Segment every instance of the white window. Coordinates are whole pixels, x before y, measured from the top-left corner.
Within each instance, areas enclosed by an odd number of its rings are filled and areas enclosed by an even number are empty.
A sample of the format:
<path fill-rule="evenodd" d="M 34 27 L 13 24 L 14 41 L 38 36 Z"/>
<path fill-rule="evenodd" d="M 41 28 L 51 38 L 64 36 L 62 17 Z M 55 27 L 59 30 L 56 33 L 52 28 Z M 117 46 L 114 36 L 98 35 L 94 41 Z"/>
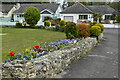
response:
<path fill-rule="evenodd" d="M 64 16 L 64 20 L 68 22 L 73 22 L 73 16 Z"/>

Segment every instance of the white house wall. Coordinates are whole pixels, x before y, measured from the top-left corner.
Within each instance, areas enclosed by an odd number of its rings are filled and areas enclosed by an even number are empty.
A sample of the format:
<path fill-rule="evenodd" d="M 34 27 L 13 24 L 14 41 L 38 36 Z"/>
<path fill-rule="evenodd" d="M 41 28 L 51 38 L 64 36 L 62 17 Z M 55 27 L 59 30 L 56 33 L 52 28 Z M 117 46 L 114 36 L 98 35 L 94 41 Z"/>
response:
<path fill-rule="evenodd" d="M 88 15 L 88 19 L 87 20 L 93 21 L 92 14 L 61 14 L 61 19 L 64 20 L 64 16 L 73 16 L 73 22 L 77 23 L 78 18 L 79 20 L 79 15 Z"/>
<path fill-rule="evenodd" d="M 102 14 L 102 19 L 105 20 L 105 15 L 113 15 L 111 14 L 104 14 L 103 16 Z M 113 20 L 110 20 L 110 23 L 113 23 Z"/>
<path fill-rule="evenodd" d="M 13 14 L 14 22 L 18 22 L 23 23 L 23 21 L 25 21 L 24 17 L 16 17 L 20 15 L 20 13 L 18 14 Z M 22 12 L 21 14 L 23 14 Z"/>
<path fill-rule="evenodd" d="M 57 18 L 61 18 L 60 13 L 61 11 L 62 13 L 62 7 L 60 5 L 56 11 L 55 15 Z"/>
<path fill-rule="evenodd" d="M 3 15 L 3 14 L 0 10 L 0 17 L 4 16 Z"/>

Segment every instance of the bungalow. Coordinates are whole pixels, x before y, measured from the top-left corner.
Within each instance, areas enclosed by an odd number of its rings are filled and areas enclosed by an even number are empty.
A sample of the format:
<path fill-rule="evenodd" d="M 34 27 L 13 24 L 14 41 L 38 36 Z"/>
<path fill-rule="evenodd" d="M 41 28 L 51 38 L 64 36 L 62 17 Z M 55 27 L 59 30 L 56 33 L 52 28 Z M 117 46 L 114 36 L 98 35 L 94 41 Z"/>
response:
<path fill-rule="evenodd" d="M 62 8 L 59 4 L 53 3 L 49 3 L 45 4 L 21 4 L 21 7 L 13 13 L 13 14 L 12 18 L 14 22 L 19 22 L 23 23 L 25 21 L 24 16 L 23 16 L 26 9 L 31 6 L 36 7 L 38 8 L 41 14 L 41 17 L 38 23 L 39 24 L 43 25 L 43 22 L 45 18 L 50 17 L 56 19 L 56 18 L 60 18 L 61 17 L 60 14 L 61 10 L 62 12 Z"/>
<path fill-rule="evenodd" d="M 112 23 L 115 17 L 114 14 L 116 14 L 115 8 L 114 10 L 112 7 L 111 7 L 107 5 L 94 5 L 92 6 L 87 6 L 88 8 L 94 12 L 95 12 L 102 15 L 102 19 L 105 20 L 109 19 L 111 23 Z"/>
<path fill-rule="evenodd" d="M 75 4 L 69 7 L 68 7 L 61 12 L 61 19 L 67 21 L 75 22 L 76 23 L 80 23 L 82 21 L 89 21 L 93 22 L 93 13 L 96 13 L 94 12 L 101 14 L 104 21 L 106 19 L 111 19 L 109 20 L 113 19 L 111 18 L 113 13 L 116 11 L 112 8 L 106 5 L 98 5 L 100 6 L 94 5 L 90 6 L 86 6 L 80 3 L 77 4 Z"/>

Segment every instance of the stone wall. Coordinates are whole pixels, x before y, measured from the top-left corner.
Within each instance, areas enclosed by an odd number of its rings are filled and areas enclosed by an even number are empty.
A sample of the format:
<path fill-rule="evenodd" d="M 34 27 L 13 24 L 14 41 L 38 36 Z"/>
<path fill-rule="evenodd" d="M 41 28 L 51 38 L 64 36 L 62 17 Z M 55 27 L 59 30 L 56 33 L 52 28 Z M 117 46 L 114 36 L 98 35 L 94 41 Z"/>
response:
<path fill-rule="evenodd" d="M 3 63 L 2 66 L 2 77 L 5 78 L 54 78 L 54 77 L 65 69 L 67 68 L 67 66 L 71 64 L 74 60 L 78 60 L 79 59 L 92 49 L 97 43 L 97 42 L 96 38 L 85 38 L 78 42 L 77 43 L 74 47 L 69 49 L 59 50 L 52 52 L 49 53 L 45 55 L 38 58 L 36 58 L 32 60 L 28 61 L 22 60 L 16 60 L 11 62 Z"/>

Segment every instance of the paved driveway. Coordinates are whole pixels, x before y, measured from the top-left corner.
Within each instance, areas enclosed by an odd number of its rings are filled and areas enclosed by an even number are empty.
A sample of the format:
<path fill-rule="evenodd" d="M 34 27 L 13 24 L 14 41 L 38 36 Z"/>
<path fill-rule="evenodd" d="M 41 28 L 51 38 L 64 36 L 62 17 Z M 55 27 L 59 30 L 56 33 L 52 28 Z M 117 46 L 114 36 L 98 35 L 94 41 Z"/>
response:
<path fill-rule="evenodd" d="M 118 29 L 105 29 L 105 40 L 104 40 L 96 46 L 92 52 L 91 52 L 85 57 L 72 64 L 69 69 L 65 71 L 59 76 L 57 77 L 62 78 L 117 78 L 118 76 Z"/>

